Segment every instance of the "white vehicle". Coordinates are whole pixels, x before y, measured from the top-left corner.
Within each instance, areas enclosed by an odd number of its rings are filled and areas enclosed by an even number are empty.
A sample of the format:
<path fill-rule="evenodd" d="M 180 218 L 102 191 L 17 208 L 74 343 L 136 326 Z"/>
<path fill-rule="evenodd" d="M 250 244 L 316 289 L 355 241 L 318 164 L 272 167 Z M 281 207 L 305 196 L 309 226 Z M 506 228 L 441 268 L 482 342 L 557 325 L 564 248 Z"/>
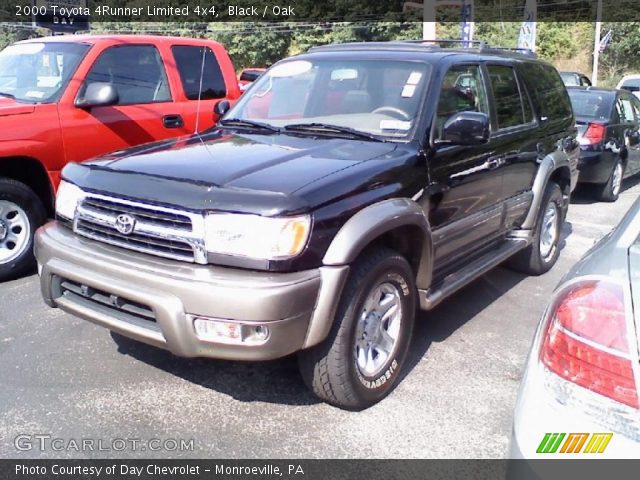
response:
<path fill-rule="evenodd" d="M 631 75 L 625 75 L 621 80 L 616 87 L 618 89 L 624 89 L 629 91 L 633 93 L 636 97 L 640 98 L 640 74 L 633 74 Z"/>

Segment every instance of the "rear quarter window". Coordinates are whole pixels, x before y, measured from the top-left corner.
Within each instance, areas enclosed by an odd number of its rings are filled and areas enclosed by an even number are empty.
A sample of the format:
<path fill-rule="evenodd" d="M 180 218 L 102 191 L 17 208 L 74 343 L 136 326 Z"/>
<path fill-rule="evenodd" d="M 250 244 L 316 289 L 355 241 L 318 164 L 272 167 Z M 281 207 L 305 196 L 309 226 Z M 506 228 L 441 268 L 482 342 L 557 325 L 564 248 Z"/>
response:
<path fill-rule="evenodd" d="M 543 63 L 525 62 L 520 66 L 528 91 L 532 94 L 537 112 L 539 118 L 547 117 L 549 125 L 560 127 L 569 127 L 573 122 L 573 112 L 570 100 L 565 86 L 559 74 L 555 68 L 549 65 Z"/>
<path fill-rule="evenodd" d="M 190 100 L 198 100 L 199 97 L 203 100 L 222 98 L 226 97 L 226 85 L 224 81 L 223 75 L 214 53 L 209 47 L 176 45 L 171 47 L 176 63 L 182 84 L 186 97 Z M 202 72 L 202 82 L 200 82 L 201 73 Z"/>

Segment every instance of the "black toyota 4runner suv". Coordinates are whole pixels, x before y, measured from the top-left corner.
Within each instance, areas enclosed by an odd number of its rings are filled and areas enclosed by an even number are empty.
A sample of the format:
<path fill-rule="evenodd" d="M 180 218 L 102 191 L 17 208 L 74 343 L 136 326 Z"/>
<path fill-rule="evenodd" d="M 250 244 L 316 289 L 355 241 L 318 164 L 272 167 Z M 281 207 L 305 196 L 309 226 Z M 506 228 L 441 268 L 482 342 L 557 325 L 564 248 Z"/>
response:
<path fill-rule="evenodd" d="M 39 229 L 35 245 L 44 299 L 49 304 L 134 339 L 166 349 L 179 356 L 264 361 L 297 352 L 304 382 L 323 400 L 346 409 L 363 409 L 384 398 L 397 382 L 409 347 L 417 307 L 427 311 L 490 269 L 506 261 L 519 270 L 536 276 L 549 270 L 558 258 L 560 234 L 575 177 L 578 149 L 573 113 L 567 92 L 556 69 L 532 56 L 483 47 L 452 49 L 419 42 L 328 45 L 277 63 L 256 81 L 216 127 L 206 133 L 125 150 L 88 163 L 67 165 L 57 197 L 56 220 Z M 230 106 L 223 101 L 216 108 L 222 112 Z"/>

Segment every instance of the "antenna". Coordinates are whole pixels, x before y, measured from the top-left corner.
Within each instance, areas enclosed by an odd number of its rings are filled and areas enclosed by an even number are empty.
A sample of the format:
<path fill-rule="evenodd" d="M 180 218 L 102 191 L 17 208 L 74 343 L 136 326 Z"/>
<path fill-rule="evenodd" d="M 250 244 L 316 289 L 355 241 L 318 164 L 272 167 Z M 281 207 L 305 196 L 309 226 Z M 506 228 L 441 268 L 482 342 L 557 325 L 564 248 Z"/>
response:
<path fill-rule="evenodd" d="M 201 102 L 202 90 L 204 70 L 205 56 L 205 52 L 207 47 L 202 46 L 202 56 L 200 76 L 199 85 L 198 97 L 197 101 L 196 112 L 195 129 L 194 133 L 198 133 L 199 125 L 199 117 Z"/>

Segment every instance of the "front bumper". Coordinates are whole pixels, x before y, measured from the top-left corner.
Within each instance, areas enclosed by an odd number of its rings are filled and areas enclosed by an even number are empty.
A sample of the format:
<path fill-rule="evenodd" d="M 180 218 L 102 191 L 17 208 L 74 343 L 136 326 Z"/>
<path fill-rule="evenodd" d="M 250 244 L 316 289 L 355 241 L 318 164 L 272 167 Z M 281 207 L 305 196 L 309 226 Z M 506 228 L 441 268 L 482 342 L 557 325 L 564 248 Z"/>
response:
<path fill-rule="evenodd" d="M 326 267 L 302 272 L 288 273 L 259 272 L 178 262 L 129 251 L 78 237 L 65 227 L 52 221 L 36 232 L 35 253 L 39 264 L 41 288 L 45 303 L 134 339 L 162 348 L 182 357 L 204 357 L 243 360 L 266 360 L 284 356 L 317 343 L 328 334 L 335 306 L 349 267 Z M 269 333 L 266 339 L 245 341 L 239 343 L 204 341 L 196 335 L 193 320 L 204 317 L 238 325 L 243 332 L 259 326 L 266 327 Z"/>

